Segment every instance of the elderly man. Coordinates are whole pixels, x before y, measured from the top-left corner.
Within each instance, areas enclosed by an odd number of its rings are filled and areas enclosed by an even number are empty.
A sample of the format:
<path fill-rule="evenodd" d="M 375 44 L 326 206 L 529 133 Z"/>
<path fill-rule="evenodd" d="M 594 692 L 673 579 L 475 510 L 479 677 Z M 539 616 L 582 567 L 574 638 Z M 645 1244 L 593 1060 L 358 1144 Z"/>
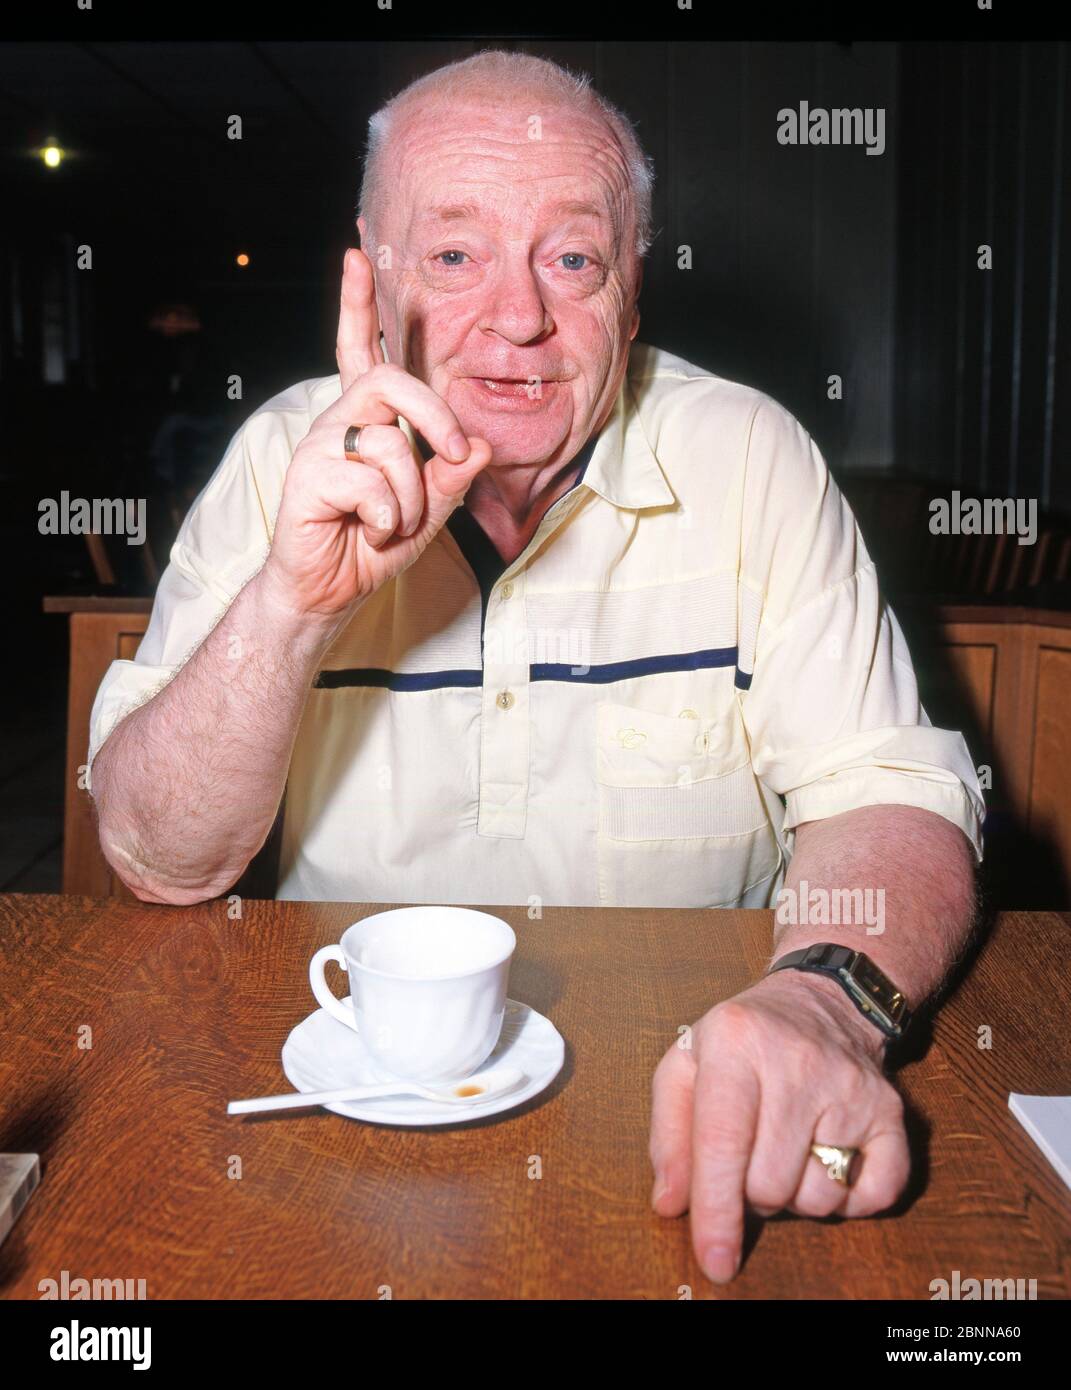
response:
<path fill-rule="evenodd" d="M 696 1255 L 711 1279 L 731 1279 L 740 1261 L 745 1211 L 864 1216 L 889 1207 L 910 1171 L 899 1096 L 882 1074 L 885 1044 L 941 982 L 969 933 L 981 810 L 977 781 L 961 735 L 933 728 L 920 706 L 909 658 L 852 518 L 804 429 L 771 399 L 636 341 L 642 258 L 650 241 L 651 171 L 628 120 L 575 75 L 530 56 L 488 52 L 425 76 L 373 116 L 359 226 L 364 247 L 344 259 L 336 376 L 294 385 L 251 415 L 182 525 L 137 658 L 111 666 L 93 708 L 90 752 L 103 851 L 125 882 L 146 902 L 192 904 L 229 890 L 265 839 L 286 792 L 279 897 L 371 901 L 778 907 L 773 973 L 713 1008 L 668 1050 L 654 1077 L 651 1143 L 656 1212 L 690 1213 Z M 828 901 L 883 903 L 881 913 L 822 911 Z"/>

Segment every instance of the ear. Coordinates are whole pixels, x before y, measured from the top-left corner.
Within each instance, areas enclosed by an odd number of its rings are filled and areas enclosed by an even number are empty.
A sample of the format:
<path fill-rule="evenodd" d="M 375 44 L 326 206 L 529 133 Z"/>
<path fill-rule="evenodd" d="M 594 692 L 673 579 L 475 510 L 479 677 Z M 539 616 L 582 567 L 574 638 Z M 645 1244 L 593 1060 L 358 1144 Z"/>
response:
<path fill-rule="evenodd" d="M 357 226 L 360 238 L 362 249 L 365 249 L 364 245 L 366 238 L 366 222 L 363 216 L 357 218 Z"/>
<path fill-rule="evenodd" d="M 630 342 L 635 339 L 640 325 L 639 300 L 643 284 L 644 264 L 641 258 L 637 264 L 635 295 L 632 320 L 629 335 Z"/>

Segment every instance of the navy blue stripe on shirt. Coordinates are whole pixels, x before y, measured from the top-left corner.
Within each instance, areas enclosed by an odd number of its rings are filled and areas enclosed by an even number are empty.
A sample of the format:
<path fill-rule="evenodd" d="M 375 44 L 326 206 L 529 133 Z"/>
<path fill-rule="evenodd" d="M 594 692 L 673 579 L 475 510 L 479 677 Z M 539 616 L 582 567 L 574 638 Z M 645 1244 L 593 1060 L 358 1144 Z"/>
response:
<path fill-rule="evenodd" d="M 530 680 L 535 681 L 560 681 L 578 684 L 605 684 L 636 677 L 669 672 L 728 667 L 736 663 L 738 653 L 736 646 L 678 654 L 670 654 L 596 665 L 588 667 L 564 663 L 539 663 L 530 665 Z M 402 692 L 457 687 L 481 687 L 484 673 L 480 670 L 454 670 L 419 673 L 397 673 L 381 669 L 342 669 L 322 670 L 314 682 L 314 688 L 375 687 Z M 737 686 L 743 678 L 750 684 L 750 676 L 744 678 L 738 673 Z"/>
<path fill-rule="evenodd" d="M 483 673 L 479 670 L 456 670 L 419 673 L 397 673 L 382 669 L 341 669 L 321 670 L 313 683 L 313 688 L 376 687 L 402 692 L 457 687 L 480 687 L 483 683 Z"/>
<path fill-rule="evenodd" d="M 734 665 L 737 659 L 737 647 L 729 647 L 679 654 L 671 654 L 603 664 L 588 667 L 570 663 L 549 663 L 531 664 L 530 679 L 602 684 L 634 677 L 667 672 L 716 668 Z"/>

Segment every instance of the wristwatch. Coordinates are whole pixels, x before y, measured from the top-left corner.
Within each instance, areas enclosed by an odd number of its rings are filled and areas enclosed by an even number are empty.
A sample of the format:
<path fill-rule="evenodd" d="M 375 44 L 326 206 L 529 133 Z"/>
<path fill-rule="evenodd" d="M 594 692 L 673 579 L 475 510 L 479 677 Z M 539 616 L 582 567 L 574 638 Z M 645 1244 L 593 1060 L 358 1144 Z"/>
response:
<path fill-rule="evenodd" d="M 790 968 L 826 975 L 837 980 L 859 1010 L 890 1039 L 900 1039 L 913 1017 L 904 995 L 865 954 L 842 945 L 827 943 L 818 943 L 782 956 L 768 969 L 767 974 Z"/>

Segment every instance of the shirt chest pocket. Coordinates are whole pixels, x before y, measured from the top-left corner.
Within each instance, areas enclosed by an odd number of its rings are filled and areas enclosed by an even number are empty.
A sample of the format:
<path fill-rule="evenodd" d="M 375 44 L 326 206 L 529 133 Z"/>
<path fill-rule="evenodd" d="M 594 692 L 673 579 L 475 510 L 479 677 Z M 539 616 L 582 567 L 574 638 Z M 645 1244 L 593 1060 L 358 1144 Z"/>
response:
<path fill-rule="evenodd" d="M 687 709 L 677 715 L 609 702 L 596 706 L 596 777 L 598 788 L 599 901 L 618 906 L 721 906 L 737 902 L 747 889 L 777 870 L 781 858 L 751 763 L 740 712 L 735 705 L 714 720 Z"/>

